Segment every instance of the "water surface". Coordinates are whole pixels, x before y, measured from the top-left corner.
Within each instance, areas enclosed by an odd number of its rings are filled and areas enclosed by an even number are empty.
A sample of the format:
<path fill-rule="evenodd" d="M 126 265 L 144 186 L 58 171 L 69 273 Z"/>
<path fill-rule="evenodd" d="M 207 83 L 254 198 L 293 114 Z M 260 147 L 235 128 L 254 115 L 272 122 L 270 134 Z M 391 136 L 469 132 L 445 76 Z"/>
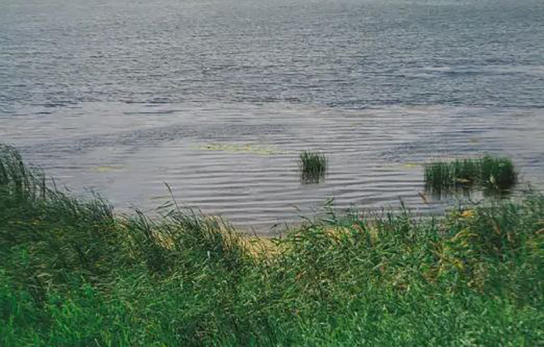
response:
<path fill-rule="evenodd" d="M 0 5 L 0 141 L 18 146 L 29 161 L 40 166 L 77 194 L 91 188 L 112 201 L 120 211 L 132 206 L 150 210 L 170 198 L 163 182 L 169 183 L 179 203 L 226 217 L 236 225 L 264 230 L 275 224 L 297 220 L 299 215 L 310 215 L 332 197 L 339 208 L 354 205 L 362 207 L 398 206 L 400 199 L 424 214 L 442 209 L 441 202 L 424 203 L 418 193 L 423 191 L 421 164 L 432 158 L 490 154 L 511 156 L 522 172 L 522 178 L 544 187 L 544 2 L 534 0 L 430 1 L 310 1 L 217 0 L 180 1 L 84 0 L 28 1 L 4 0 Z M 301 185 L 296 160 L 300 150 L 321 149 L 331 159 L 327 179 L 319 185 Z"/>

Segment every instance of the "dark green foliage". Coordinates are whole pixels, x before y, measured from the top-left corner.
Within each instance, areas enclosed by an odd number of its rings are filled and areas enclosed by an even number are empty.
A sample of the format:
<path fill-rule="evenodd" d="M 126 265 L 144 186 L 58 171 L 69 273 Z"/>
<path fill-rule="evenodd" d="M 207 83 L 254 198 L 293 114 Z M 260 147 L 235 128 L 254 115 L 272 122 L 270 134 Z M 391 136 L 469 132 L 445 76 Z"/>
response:
<path fill-rule="evenodd" d="M 20 155 L 16 149 L 12 147 L 0 144 L 0 193 L 4 202 L 20 200 L 31 200 L 44 197 L 47 191 L 43 177 L 40 173 L 25 166 Z"/>
<path fill-rule="evenodd" d="M 495 158 L 488 156 L 484 156 L 480 162 L 480 168 L 481 172 L 480 177 L 483 187 L 494 190 L 503 190 L 511 188 L 517 181 L 517 174 L 511 160 L 507 158 Z"/>
<path fill-rule="evenodd" d="M 328 161 L 326 157 L 323 153 L 310 151 L 305 151 L 300 154 L 299 162 L 299 166 L 301 174 L 302 181 L 305 183 L 317 183 L 324 178 L 327 170 L 328 165 Z"/>
<path fill-rule="evenodd" d="M 128 218 L 115 217 L 109 206 L 100 200 L 85 202 L 43 188 L 41 177 L 25 167 L 23 172 L 6 174 L 0 189 L 0 346 L 356 346 L 474 346 L 536 346 L 544 340 L 544 197 L 536 193 L 528 194 L 521 203 L 504 200 L 451 211 L 441 219 L 420 220 L 407 213 L 369 216 L 352 213 L 345 216 L 330 216 L 301 227 L 284 239 L 274 241 L 274 252 L 250 251 L 247 242 L 222 221 L 175 208 L 160 219 L 147 217 L 140 213 Z M 17 156 L 3 156 L 2 165 L 10 167 Z"/>
<path fill-rule="evenodd" d="M 464 190 L 468 190 L 476 187 L 484 189 L 488 193 L 503 193 L 513 187 L 517 181 L 517 174 L 511 160 L 507 158 L 495 158 L 487 155 L 477 159 L 459 159 L 447 162 L 432 162 L 425 165 L 425 172 L 424 174 L 426 189 L 431 192 L 439 195 L 445 192 Z"/>

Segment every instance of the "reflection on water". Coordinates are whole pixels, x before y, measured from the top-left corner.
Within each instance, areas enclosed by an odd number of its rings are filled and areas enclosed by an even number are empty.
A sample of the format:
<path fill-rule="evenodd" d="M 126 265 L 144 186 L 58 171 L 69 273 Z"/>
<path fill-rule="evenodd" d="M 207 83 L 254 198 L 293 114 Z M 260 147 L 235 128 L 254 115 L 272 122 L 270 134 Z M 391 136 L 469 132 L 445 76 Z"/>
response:
<path fill-rule="evenodd" d="M 488 199 L 495 199 L 497 200 L 509 198 L 517 191 L 513 188 L 507 189 L 500 189 L 492 187 L 484 188 L 473 186 L 460 185 L 446 188 L 436 187 L 432 187 L 425 185 L 425 195 L 429 196 L 438 201 L 449 201 L 450 199 L 476 201 L 479 201 L 485 198 Z"/>

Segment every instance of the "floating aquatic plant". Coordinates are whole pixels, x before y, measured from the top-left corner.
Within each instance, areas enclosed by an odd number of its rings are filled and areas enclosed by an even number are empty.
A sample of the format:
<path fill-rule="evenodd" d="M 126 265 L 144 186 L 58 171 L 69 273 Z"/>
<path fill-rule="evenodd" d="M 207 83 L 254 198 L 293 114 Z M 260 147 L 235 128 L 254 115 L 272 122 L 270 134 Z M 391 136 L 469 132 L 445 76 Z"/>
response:
<path fill-rule="evenodd" d="M 230 144 L 212 143 L 197 147 L 197 149 L 207 151 L 220 151 L 232 153 L 248 153 L 262 155 L 266 155 L 285 154 L 289 152 L 283 151 L 273 146 L 260 145 L 248 144 Z"/>

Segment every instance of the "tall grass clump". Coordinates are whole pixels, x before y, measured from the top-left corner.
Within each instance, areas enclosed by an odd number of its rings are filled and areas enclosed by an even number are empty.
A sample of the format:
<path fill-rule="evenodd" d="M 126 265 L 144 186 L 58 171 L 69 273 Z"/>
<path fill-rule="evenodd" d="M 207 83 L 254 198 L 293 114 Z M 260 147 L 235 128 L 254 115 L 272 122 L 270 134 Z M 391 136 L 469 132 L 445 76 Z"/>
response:
<path fill-rule="evenodd" d="M 38 170 L 29 168 L 24 164 L 21 156 L 15 148 L 6 145 L 0 144 L 0 193 L 4 201 L 8 200 L 32 200 L 44 197 L 48 191 L 43 176 Z"/>
<path fill-rule="evenodd" d="M 487 192 L 505 192 L 514 186 L 517 181 L 517 174 L 511 160 L 507 158 L 495 158 L 487 155 L 483 157 L 475 159 L 458 159 L 447 162 L 438 161 L 429 163 L 425 165 L 424 177 L 427 190 L 439 194 L 456 190 L 467 190 L 477 188 L 483 189 Z"/>
<path fill-rule="evenodd" d="M 480 171 L 480 178 L 484 187 L 495 190 L 504 190 L 510 188 L 516 184 L 518 175 L 515 169 L 513 162 L 508 158 L 496 158 L 489 156 L 485 156 L 479 161 Z"/>
<path fill-rule="evenodd" d="M 0 155 L 2 166 L 11 168 L 0 184 L 0 346 L 424 346 L 539 346 L 544 339 L 544 198 L 538 192 L 528 192 L 521 201 L 491 200 L 476 205 L 453 208 L 442 217 L 419 219 L 409 211 L 377 214 L 353 211 L 340 216 L 331 208 L 326 218 L 309 221 L 281 239 L 263 240 L 245 238 L 224 221 L 174 206 L 161 212 L 163 216 L 151 218 L 138 211 L 130 216 L 115 216 L 110 206 L 101 199 L 79 200 L 41 185 L 46 181 L 34 170 L 26 166 L 13 148 Z"/>
<path fill-rule="evenodd" d="M 304 151 L 300 154 L 299 161 L 299 167 L 301 174 L 302 181 L 306 183 L 318 183 L 325 176 L 328 166 L 328 160 L 324 154 L 319 152 L 313 151 Z"/>

